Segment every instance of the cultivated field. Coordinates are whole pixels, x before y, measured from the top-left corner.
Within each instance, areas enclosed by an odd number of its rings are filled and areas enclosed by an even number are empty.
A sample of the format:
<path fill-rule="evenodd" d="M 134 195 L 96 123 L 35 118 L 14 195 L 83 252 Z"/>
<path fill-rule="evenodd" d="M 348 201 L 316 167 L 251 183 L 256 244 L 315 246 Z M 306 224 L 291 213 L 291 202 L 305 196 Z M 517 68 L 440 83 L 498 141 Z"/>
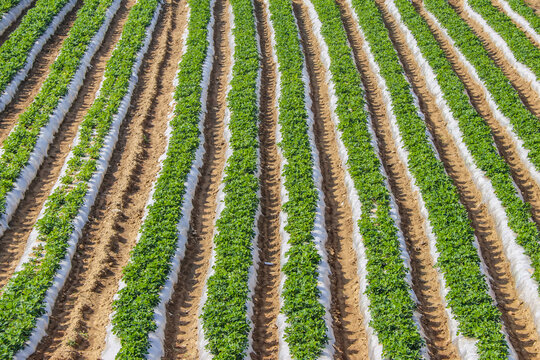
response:
<path fill-rule="evenodd" d="M 8 359 L 408 359 L 540 359 L 540 3 L 536 0 L 1 0 L 0 11 L 0 359 Z"/>

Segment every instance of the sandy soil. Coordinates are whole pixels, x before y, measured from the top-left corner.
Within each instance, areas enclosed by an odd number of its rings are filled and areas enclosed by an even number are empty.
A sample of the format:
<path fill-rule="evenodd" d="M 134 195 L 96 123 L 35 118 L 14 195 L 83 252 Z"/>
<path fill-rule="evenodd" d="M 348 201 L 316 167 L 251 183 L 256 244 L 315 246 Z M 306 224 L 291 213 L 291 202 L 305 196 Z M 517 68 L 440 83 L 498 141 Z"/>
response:
<path fill-rule="evenodd" d="M 279 216 L 281 209 L 280 182 L 280 160 L 276 143 L 277 108 L 276 89 L 277 66 L 274 61 L 273 56 L 275 49 L 272 49 L 270 30 L 267 20 L 268 7 L 266 2 L 262 0 L 254 0 L 257 28 L 260 39 L 262 62 L 259 139 L 260 143 L 260 161 L 261 173 L 260 177 L 261 199 L 260 203 L 261 211 L 258 224 L 259 234 L 258 240 L 259 254 L 259 266 L 257 274 L 257 284 L 253 298 L 254 312 L 252 319 L 254 328 L 253 333 L 253 352 L 250 357 L 257 360 L 268 359 L 277 359 L 279 348 L 279 336 L 276 322 L 280 307 L 279 291 L 280 279 L 280 249 L 281 239 L 279 229 L 280 225 Z"/>
<path fill-rule="evenodd" d="M 105 328 L 109 323 L 113 296 L 117 291 L 123 268 L 127 262 L 135 242 L 151 187 L 159 169 L 158 160 L 165 150 L 165 132 L 172 102 L 173 81 L 182 52 L 182 34 L 186 25 L 186 7 L 184 1 L 165 1 L 150 47 L 139 73 L 139 82 L 134 93 L 131 106 L 120 130 L 119 138 L 106 175 L 73 259 L 72 270 L 64 288 L 57 299 L 49 328 L 49 334 L 41 343 L 32 359 L 98 359 L 104 347 Z"/>
<path fill-rule="evenodd" d="M 216 212 L 218 190 L 226 160 L 226 143 L 223 135 L 226 104 L 226 91 L 228 84 L 228 76 L 232 70 L 231 53 L 229 46 L 228 37 L 231 27 L 228 10 L 229 6 L 228 0 L 218 0 L 215 5 L 214 46 L 215 50 L 214 65 L 211 74 L 206 117 L 204 121 L 205 143 L 205 154 L 203 160 L 203 166 L 200 170 L 201 175 L 195 193 L 190 226 L 185 254 L 179 273 L 179 277 L 171 299 L 167 306 L 167 322 L 165 332 L 165 359 L 198 359 L 198 341 L 199 309 L 208 273 L 213 244 L 214 225 Z"/>

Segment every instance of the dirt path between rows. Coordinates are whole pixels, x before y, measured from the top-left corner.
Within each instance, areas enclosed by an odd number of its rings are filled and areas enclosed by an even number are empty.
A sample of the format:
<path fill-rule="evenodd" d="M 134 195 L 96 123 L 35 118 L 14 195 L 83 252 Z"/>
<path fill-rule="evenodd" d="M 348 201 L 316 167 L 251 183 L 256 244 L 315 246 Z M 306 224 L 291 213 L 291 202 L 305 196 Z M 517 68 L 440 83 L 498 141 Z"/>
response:
<path fill-rule="evenodd" d="M 474 80 L 464 64 L 458 57 L 456 51 L 450 44 L 444 36 L 442 32 L 434 22 L 429 19 L 424 8 L 420 0 L 412 1 L 417 11 L 426 21 L 428 25 L 452 66 L 457 75 L 464 84 L 470 100 L 472 104 L 491 129 L 491 132 L 498 150 L 510 167 L 513 179 L 520 191 L 525 201 L 531 204 L 531 210 L 533 218 L 540 229 L 540 185 L 535 182 L 529 171 L 520 158 L 515 145 L 510 135 L 504 127 L 498 122 L 489 106 L 483 91 L 481 85 Z"/>
<path fill-rule="evenodd" d="M 2 144 L 18 121 L 19 117 L 33 101 L 50 72 L 50 67 L 54 62 L 59 54 L 63 44 L 68 35 L 68 33 L 76 19 L 76 13 L 82 5 L 82 0 L 75 5 L 75 6 L 65 17 L 55 32 L 46 43 L 36 58 L 32 67 L 25 79 L 21 83 L 18 88 L 15 95 L 4 111 L 0 112 L 0 144 Z"/>
<path fill-rule="evenodd" d="M 214 225 L 216 214 L 218 192 L 226 160 L 226 143 L 224 137 L 224 120 L 226 105 L 226 92 L 228 84 L 228 77 L 232 70 L 232 51 L 229 47 L 228 36 L 231 30 L 229 19 L 229 2 L 225 0 L 217 0 L 214 8 L 215 20 L 213 45 L 215 49 L 214 63 L 210 78 L 206 108 L 206 116 L 204 121 L 205 153 L 198 183 L 196 187 L 185 253 L 171 300 L 166 307 L 167 318 L 164 343 L 166 359 L 198 359 L 198 341 L 199 309 L 209 269 L 213 245 Z"/>
<path fill-rule="evenodd" d="M 357 22 L 353 19 L 351 9 L 344 0 L 336 0 L 340 7 L 342 19 L 355 57 L 356 65 L 361 75 L 366 92 L 366 96 L 371 117 L 372 124 L 377 137 L 378 149 L 387 174 L 391 190 L 395 197 L 401 219 L 400 227 L 403 231 L 410 260 L 413 289 L 418 299 L 418 308 L 428 350 L 431 359 L 459 359 L 458 352 L 452 343 L 445 306 L 440 293 L 440 284 L 437 271 L 432 258 L 426 232 L 424 219 L 420 211 L 419 198 L 420 194 L 412 189 L 412 185 L 406 171 L 406 165 L 400 159 L 391 133 L 389 121 L 387 117 L 381 90 L 378 86 L 374 71 L 370 66 L 365 52 L 362 47 L 364 43 L 360 34 Z"/>
<path fill-rule="evenodd" d="M 320 155 L 320 165 L 323 179 L 322 183 L 325 205 L 325 225 L 328 235 L 326 246 L 330 268 L 331 294 L 332 299 L 331 308 L 332 323 L 335 340 L 335 359 L 368 359 L 367 337 L 363 317 L 360 311 L 358 269 L 356 253 L 353 246 L 353 219 L 351 207 L 347 197 L 347 189 L 345 185 L 345 173 L 339 155 L 334 125 L 330 115 L 330 107 L 328 88 L 325 80 L 324 69 L 320 56 L 321 52 L 316 39 L 306 6 L 299 0 L 294 0 L 293 4 L 294 12 L 298 22 L 307 68 L 311 81 L 311 96 L 313 100 L 312 108 L 315 119 L 314 124 L 315 142 Z"/>
<path fill-rule="evenodd" d="M 259 122 L 260 160 L 261 173 L 260 177 L 261 199 L 260 203 L 261 213 L 258 222 L 259 235 L 258 239 L 259 257 L 259 265 L 257 273 L 257 283 L 253 299 L 254 313 L 252 320 L 254 328 L 253 333 L 253 352 L 250 357 L 255 360 L 272 359 L 277 359 L 279 348 L 279 336 L 277 326 L 277 318 L 280 308 L 279 288 L 280 282 L 280 251 L 281 239 L 279 230 L 280 224 L 281 199 L 280 192 L 280 161 L 276 141 L 277 111 L 276 87 L 277 65 L 274 61 L 269 24 L 267 22 L 268 9 L 265 0 L 254 0 L 255 12 L 257 20 L 257 30 L 259 35 L 262 61 L 260 108 Z"/>
<path fill-rule="evenodd" d="M 12 218 L 9 228 L 0 239 L 0 287 L 4 286 L 11 276 L 23 253 L 29 236 L 45 202 L 57 180 L 64 162 L 70 151 L 79 126 L 95 98 L 95 94 L 101 83 L 107 61 L 110 57 L 116 43 L 120 37 L 122 28 L 130 8 L 135 1 L 124 1 L 113 19 L 102 44 L 92 60 L 84 82 L 75 101 L 66 116 L 48 150 L 48 154 Z"/>
<path fill-rule="evenodd" d="M 520 299 L 516 291 L 514 280 L 511 273 L 509 260 L 505 256 L 501 240 L 496 231 L 495 222 L 482 199 L 481 193 L 474 184 L 469 171 L 446 127 L 441 111 L 436 104 L 435 99 L 427 89 L 427 85 L 407 43 L 404 35 L 399 29 L 395 20 L 386 9 L 382 0 L 377 0 L 378 6 L 382 11 L 385 24 L 389 30 L 391 39 L 398 52 L 406 73 L 419 99 L 421 109 L 425 115 L 427 126 L 434 139 L 435 145 L 447 172 L 452 179 L 459 192 L 461 202 L 465 205 L 479 243 L 483 260 L 486 265 L 491 278 L 490 283 L 495 295 L 495 299 L 501 312 L 504 325 L 509 335 L 511 343 L 521 359 L 537 359 L 540 355 L 540 341 L 529 309 Z"/>
<path fill-rule="evenodd" d="M 492 5 L 497 8 L 500 12 L 504 13 L 511 19 L 515 26 L 519 28 L 527 37 L 531 43 L 540 49 L 540 43 L 529 34 L 522 25 L 512 19 L 504 9 L 503 9 L 501 0 L 491 0 Z"/>
<path fill-rule="evenodd" d="M 111 304 L 125 265 L 130 257 L 130 251 L 135 243 L 152 184 L 159 170 L 159 157 L 164 153 L 166 144 L 165 133 L 172 102 L 173 82 L 182 53 L 182 37 L 186 24 L 187 11 L 186 2 L 182 0 L 163 1 L 163 8 L 148 51 L 139 72 L 139 80 L 132 98 L 132 104 L 121 127 L 117 144 L 112 156 L 108 170 L 73 259 L 71 273 L 55 304 L 48 332 L 31 359 L 98 359 L 103 351 L 106 329 L 112 309 Z"/>
<path fill-rule="evenodd" d="M 540 118 L 540 96 L 531 87 L 530 83 L 534 79 L 526 79 L 520 76 L 516 69 L 507 61 L 502 50 L 498 48 L 488 35 L 483 29 L 478 22 L 469 17 L 464 10 L 464 4 L 463 0 L 450 0 L 449 3 L 456 12 L 465 21 L 482 43 L 490 57 L 502 71 L 516 90 L 525 106 L 536 116 Z"/>
<path fill-rule="evenodd" d="M 3 44 L 14 30 L 19 26 L 27 12 L 32 8 L 34 7 L 37 0 L 33 0 L 29 6 L 21 12 L 21 13 L 16 20 L 9 25 L 0 36 L 0 48 Z"/>
<path fill-rule="evenodd" d="M 540 0 L 525 0 L 525 2 L 528 6 L 532 8 L 537 16 L 540 16 Z"/>

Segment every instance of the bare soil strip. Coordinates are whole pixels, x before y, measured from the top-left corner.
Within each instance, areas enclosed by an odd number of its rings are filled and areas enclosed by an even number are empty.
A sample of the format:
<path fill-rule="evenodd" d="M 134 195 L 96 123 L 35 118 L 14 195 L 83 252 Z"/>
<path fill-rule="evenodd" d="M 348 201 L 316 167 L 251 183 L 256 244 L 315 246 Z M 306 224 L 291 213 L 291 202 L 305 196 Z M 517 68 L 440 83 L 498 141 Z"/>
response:
<path fill-rule="evenodd" d="M 469 26 L 480 40 L 491 58 L 509 80 L 512 85 L 517 91 L 522 101 L 525 105 L 535 116 L 540 117 L 540 98 L 536 92 L 531 89 L 530 82 L 533 79 L 526 79 L 520 76 L 516 69 L 508 62 L 502 52 L 491 40 L 488 34 L 483 29 L 480 24 L 467 15 L 463 8 L 464 5 L 463 0 L 450 0 L 449 3 L 460 16 Z"/>
<path fill-rule="evenodd" d="M 456 146 L 446 128 L 445 122 L 433 96 L 428 92 L 426 83 L 414 58 L 404 36 L 400 31 L 395 21 L 386 9 L 382 1 L 378 0 L 378 6 L 382 10 L 385 23 L 390 32 L 391 38 L 403 64 L 407 75 L 419 99 L 421 109 L 425 115 L 428 128 L 434 139 L 435 145 L 447 172 L 451 177 L 459 192 L 461 201 L 466 207 L 481 249 L 481 254 L 491 277 L 491 287 L 495 294 L 495 299 L 502 314 L 503 321 L 511 342 L 521 359 L 537 359 L 540 355 L 539 338 L 528 307 L 520 300 L 515 289 L 514 279 L 511 274 L 509 261 L 504 255 L 502 243 L 495 229 L 494 221 L 486 206 L 482 201 L 480 192 L 474 184 L 469 170 L 464 161 L 460 156 Z"/>
<path fill-rule="evenodd" d="M 210 87 L 208 91 L 207 110 L 204 122 L 205 142 L 205 153 L 198 183 L 195 192 L 193 207 L 185 254 L 171 300 L 167 305 L 167 319 L 165 331 L 165 359 L 198 359 L 198 340 L 199 308 L 209 268 L 213 244 L 214 225 L 216 213 L 218 191 L 226 160 L 226 145 L 224 137 L 224 118 L 226 106 L 226 94 L 228 77 L 232 70 L 232 51 L 229 47 L 228 36 L 231 30 L 228 10 L 230 6 L 228 0 L 217 0 L 214 10 L 215 17 L 214 38 L 215 55 L 214 64 L 210 77 Z"/>
<path fill-rule="evenodd" d="M 391 134 L 389 121 L 386 115 L 382 92 L 378 85 L 374 74 L 368 63 L 367 55 L 363 49 L 363 41 L 352 15 L 351 10 L 344 0 L 337 0 L 341 13 L 342 21 L 347 32 L 349 41 L 352 47 L 357 67 L 361 75 L 363 84 L 366 90 L 366 96 L 373 126 L 377 137 L 378 149 L 386 171 L 391 189 L 397 204 L 401 219 L 400 227 L 404 235 L 410 259 L 413 289 L 418 299 L 418 310 L 421 315 L 420 319 L 425 336 L 429 354 L 431 359 L 459 359 L 458 352 L 451 340 L 448 318 L 440 291 L 440 284 L 437 272 L 430 251 L 423 217 L 421 214 L 418 200 L 419 194 L 412 190 L 411 184 L 406 171 L 406 165 L 399 158 L 396 147 Z"/>
<path fill-rule="evenodd" d="M 501 0 L 491 0 L 492 5 L 496 7 L 500 12 L 505 13 L 520 30 L 526 35 L 530 42 L 536 46 L 536 47 L 540 48 L 540 43 L 535 39 L 526 31 L 522 25 L 515 21 L 507 14 L 502 5 Z"/>
<path fill-rule="evenodd" d="M 535 14 L 539 16 L 540 16 L 540 0 L 525 0 L 525 3 L 534 10 Z"/>
<path fill-rule="evenodd" d="M 160 168 L 159 157 L 164 153 L 166 144 L 165 132 L 170 114 L 174 79 L 179 61 L 182 55 L 182 35 L 186 25 L 187 11 L 186 2 L 181 0 L 165 1 L 148 52 L 144 59 L 130 109 L 120 130 L 119 138 L 106 175 L 75 254 L 70 275 L 56 302 L 49 327 L 48 335 L 40 344 L 32 359 L 99 359 L 104 346 L 106 329 L 112 309 L 113 296 L 117 291 L 123 268 L 129 260 L 131 250 L 135 244 L 147 200 L 154 180 Z M 130 1 L 131 6 L 136 2 Z"/>
<path fill-rule="evenodd" d="M 15 213 L 12 218 L 9 228 L 0 239 L 0 287 L 4 286 L 10 278 L 24 251 L 27 240 L 46 200 L 55 184 L 65 160 L 70 151 L 79 126 L 95 98 L 95 94 L 100 85 L 104 73 L 106 62 L 110 57 L 116 43 L 119 39 L 130 8 L 136 1 L 130 0 L 122 3 L 118 11 L 113 19 L 102 44 L 92 60 L 83 85 L 73 105 L 65 117 L 49 149 L 48 154 Z"/>
<path fill-rule="evenodd" d="M 84 2 L 79 1 L 72 10 L 68 13 L 55 32 L 49 39 L 36 58 L 32 67 L 25 79 L 19 86 L 16 94 L 10 103 L 0 114 L 0 144 L 2 144 L 9 134 L 9 133 L 16 124 L 19 117 L 33 101 L 36 95 L 38 94 L 42 84 L 50 73 L 50 67 L 54 62 L 59 54 L 64 41 L 67 37 L 70 29 L 75 21 L 77 12 Z"/>
<path fill-rule="evenodd" d="M 260 144 L 260 161 L 261 213 L 258 223 L 259 235 L 258 239 L 259 255 L 259 265 L 257 273 L 257 281 L 253 301 L 254 306 L 253 325 L 253 352 L 250 357 L 255 360 L 270 359 L 277 359 L 279 348 L 279 336 L 277 326 L 277 318 L 280 308 L 279 290 L 280 280 L 280 245 L 281 241 L 279 229 L 280 225 L 279 219 L 281 208 L 280 185 L 280 161 L 276 141 L 277 114 L 276 83 L 276 76 L 277 66 L 274 61 L 270 30 L 267 20 L 268 9 L 264 0 L 254 0 L 255 13 L 257 20 L 257 29 L 260 39 L 262 62 L 259 138 Z"/>
<path fill-rule="evenodd" d="M 323 178 L 322 182 L 325 205 L 325 225 L 328 235 L 326 246 L 331 273 L 330 275 L 332 299 L 331 310 L 333 330 L 335 337 L 335 359 L 368 359 L 367 337 L 359 304 L 359 285 L 356 253 L 353 246 L 353 218 L 345 184 L 345 173 L 339 156 L 334 125 L 330 115 L 330 105 L 327 85 L 325 81 L 324 68 L 320 56 L 320 52 L 306 7 L 300 0 L 294 0 L 293 6 L 300 30 L 301 39 L 309 75 L 311 79 L 311 96 L 313 100 L 312 108 L 315 119 L 314 124 L 315 142 L 320 155 L 320 165 Z"/>
<path fill-rule="evenodd" d="M 426 16 L 426 12 L 419 0 L 415 0 L 413 3 L 417 11 L 427 22 L 431 31 L 444 51 L 447 58 L 451 62 L 453 69 L 464 84 L 468 93 L 470 101 L 478 112 L 490 127 L 498 150 L 510 167 L 513 179 L 520 190 L 523 197 L 531 206 L 533 218 L 540 229 L 540 185 L 535 182 L 526 166 L 522 162 L 512 139 L 504 127 L 498 122 L 490 108 L 481 86 L 473 78 L 465 66 L 458 57 L 456 51 L 446 39 L 440 29 Z"/>
<path fill-rule="evenodd" d="M 33 0 L 31 4 L 25 9 L 23 10 L 19 16 L 16 21 L 14 21 L 11 25 L 7 27 L 0 37 L 0 47 L 4 43 L 12 32 L 17 28 L 28 11 L 29 10 L 34 7 L 34 6 L 37 1 L 38 0 Z"/>

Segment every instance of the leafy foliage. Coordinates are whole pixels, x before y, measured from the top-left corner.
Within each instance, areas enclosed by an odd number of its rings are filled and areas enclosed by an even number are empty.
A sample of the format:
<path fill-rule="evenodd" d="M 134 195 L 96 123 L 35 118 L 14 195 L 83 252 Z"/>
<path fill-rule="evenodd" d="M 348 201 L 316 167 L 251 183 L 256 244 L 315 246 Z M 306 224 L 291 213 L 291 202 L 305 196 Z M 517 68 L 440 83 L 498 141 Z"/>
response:
<path fill-rule="evenodd" d="M 207 284 L 207 298 L 201 314 L 205 336 L 208 341 L 208 350 L 214 355 L 214 359 L 244 359 L 248 344 L 248 337 L 250 326 L 247 314 L 247 304 L 249 293 L 248 283 L 250 269 L 253 265 L 252 244 L 255 234 L 255 218 L 259 203 L 258 193 L 259 181 L 257 177 L 258 141 L 258 118 L 257 87 L 258 71 L 260 65 L 252 0 L 230 0 L 234 16 L 233 34 L 235 43 L 233 73 L 230 92 L 227 97 L 227 105 L 230 111 L 229 129 L 231 133 L 230 146 L 232 153 L 226 164 L 224 180 L 225 207 L 216 223 L 216 233 L 214 240 L 215 262 L 213 268 L 214 273 L 209 277 Z"/>
<path fill-rule="evenodd" d="M 512 21 L 510 17 L 503 12 L 499 11 L 492 3 L 491 0 L 468 0 L 469 5 L 486 20 L 486 21 L 504 40 L 508 45 L 518 61 L 519 61 L 531 69 L 538 79 L 540 77 L 540 51 L 527 37 Z"/>
<path fill-rule="evenodd" d="M 286 255 L 288 260 L 283 266 L 283 271 L 286 276 L 282 296 L 285 304 L 281 310 L 287 317 L 286 339 L 291 356 L 295 359 L 316 359 L 327 342 L 327 328 L 324 320 L 325 308 L 319 301 L 318 276 L 318 266 L 321 259 L 313 241 L 313 233 L 318 196 L 313 177 L 313 158 L 308 133 L 307 115 L 305 97 L 305 84 L 303 80 L 304 61 L 298 36 L 298 31 L 292 11 L 290 0 L 271 0 L 269 8 L 275 32 L 276 52 L 278 60 L 278 68 L 281 75 L 278 122 L 281 127 L 282 140 L 279 145 L 286 162 L 283 169 L 284 185 L 288 194 L 288 201 L 283 205 L 283 210 L 287 215 L 287 225 L 285 229 L 290 236 L 289 242 L 290 248 Z"/>
<path fill-rule="evenodd" d="M 341 138 L 348 152 L 348 168 L 362 206 L 362 215 L 359 226 L 366 250 L 367 261 L 367 295 L 370 299 L 371 325 L 375 330 L 383 348 L 383 357 L 394 359 L 420 359 L 423 342 L 413 318 L 414 302 L 411 297 L 411 290 L 405 279 L 407 271 L 402 258 L 396 225 L 391 216 L 390 198 L 381 169 L 381 164 L 372 145 L 373 140 L 368 129 L 368 118 L 365 109 L 364 94 L 360 77 L 353 60 L 345 32 L 340 19 L 340 12 L 333 0 L 312 0 L 322 24 L 321 31 L 326 41 L 331 61 L 330 68 L 338 100 L 336 112 L 338 116 Z"/>
<path fill-rule="evenodd" d="M 20 0 L 5 0 L 0 3 L 0 18 L 1 20 L 2 16 L 14 7 L 19 4 Z"/>
<path fill-rule="evenodd" d="M 512 9 L 526 19 L 534 30 L 538 33 L 540 33 L 540 17 L 535 14 L 534 10 L 530 7 L 522 0 L 506 0 Z"/>
<path fill-rule="evenodd" d="M 479 76 L 491 94 L 499 109 L 510 121 L 516 134 L 523 140 L 524 146 L 529 152 L 528 157 L 536 169 L 540 170 L 540 122 L 523 104 L 517 92 L 512 86 L 509 81 L 491 59 L 479 40 L 468 26 L 455 12 L 445 0 L 425 0 L 424 3 L 426 7 L 437 19 L 467 59 L 475 68 Z"/>
<path fill-rule="evenodd" d="M 67 4 L 69 0 L 38 0 L 34 6 L 28 11 L 15 31 L 9 35 L 8 39 L 4 42 L 0 48 L 0 94 L 4 92 L 9 83 L 17 73 L 20 70 L 25 66 L 27 56 L 37 40 L 46 31 L 56 14 Z"/>
<path fill-rule="evenodd" d="M 411 3 L 406 0 L 394 0 L 404 22 L 409 28 L 417 40 L 419 48 L 433 69 L 443 92 L 444 97 L 458 123 L 463 134 L 463 139 L 473 157 L 476 164 L 491 181 L 496 195 L 502 203 L 509 221 L 509 226 L 517 235 L 517 243 L 524 247 L 526 253 L 531 259 L 535 270 L 534 274 L 535 280 L 540 281 L 540 234 L 531 218 L 530 205 L 522 200 L 513 183 L 508 165 L 499 154 L 495 146 L 489 127 L 476 111 L 469 101 L 465 88 L 451 66 L 423 18 L 417 13 Z"/>
<path fill-rule="evenodd" d="M 0 358 L 11 358 L 22 347 L 34 328 L 37 318 L 44 313 L 46 292 L 50 287 L 62 261 L 66 258 L 69 239 L 74 229 L 74 222 L 84 201 L 85 196 L 90 186 L 89 182 L 95 172 L 102 147 L 111 127 L 112 122 L 124 97 L 128 91 L 129 81 L 138 52 L 147 37 L 146 30 L 151 21 L 158 4 L 157 0 L 139 1 L 131 10 L 124 28 L 121 39 L 106 66 L 105 76 L 99 96 L 89 110 L 79 128 L 79 143 L 74 147 L 65 173 L 60 184 L 47 199 L 44 215 L 35 225 L 41 245 L 34 252 L 31 259 L 9 281 L 0 297 Z M 93 8 L 92 15 L 97 15 L 96 3 L 88 1 L 84 4 Z"/>
<path fill-rule="evenodd" d="M 442 163 L 437 158 L 427 136 L 426 126 L 418 114 L 410 90 L 410 86 L 405 77 L 398 57 L 374 0 L 352 0 L 362 28 L 369 43 L 374 57 L 380 68 L 381 76 L 385 79 L 392 101 L 393 109 L 405 147 L 408 151 L 408 166 L 422 194 L 437 241 L 436 246 L 440 256 L 437 265 L 443 274 L 448 288 L 447 302 L 459 324 L 459 330 L 463 335 L 478 339 L 477 347 L 481 359 L 502 359 L 508 356 L 508 348 L 502 331 L 501 316 L 489 294 L 486 279 L 480 269 L 480 261 L 477 250 L 474 245 L 474 234 L 464 207 L 459 201 L 459 196 L 456 188 L 445 171 Z"/>
<path fill-rule="evenodd" d="M 114 333 L 119 337 L 122 347 L 116 357 L 118 359 L 145 359 L 149 345 L 149 333 L 155 330 L 154 309 L 159 303 L 159 293 L 168 278 L 178 241 L 177 225 L 181 218 L 187 179 L 200 144 L 199 121 L 203 110 L 201 106 L 203 69 L 209 46 L 207 39 L 211 11 L 210 0 L 189 0 L 190 11 L 188 27 L 187 48 L 179 65 L 178 83 L 174 96 L 176 103 L 173 119 L 170 124 L 172 131 L 163 165 L 157 180 L 153 197 L 153 203 L 148 209 L 148 214 L 141 228 L 141 236 L 131 255 L 130 261 L 124 269 L 123 281 L 125 284 L 113 306 L 115 313 L 112 320 Z"/>

